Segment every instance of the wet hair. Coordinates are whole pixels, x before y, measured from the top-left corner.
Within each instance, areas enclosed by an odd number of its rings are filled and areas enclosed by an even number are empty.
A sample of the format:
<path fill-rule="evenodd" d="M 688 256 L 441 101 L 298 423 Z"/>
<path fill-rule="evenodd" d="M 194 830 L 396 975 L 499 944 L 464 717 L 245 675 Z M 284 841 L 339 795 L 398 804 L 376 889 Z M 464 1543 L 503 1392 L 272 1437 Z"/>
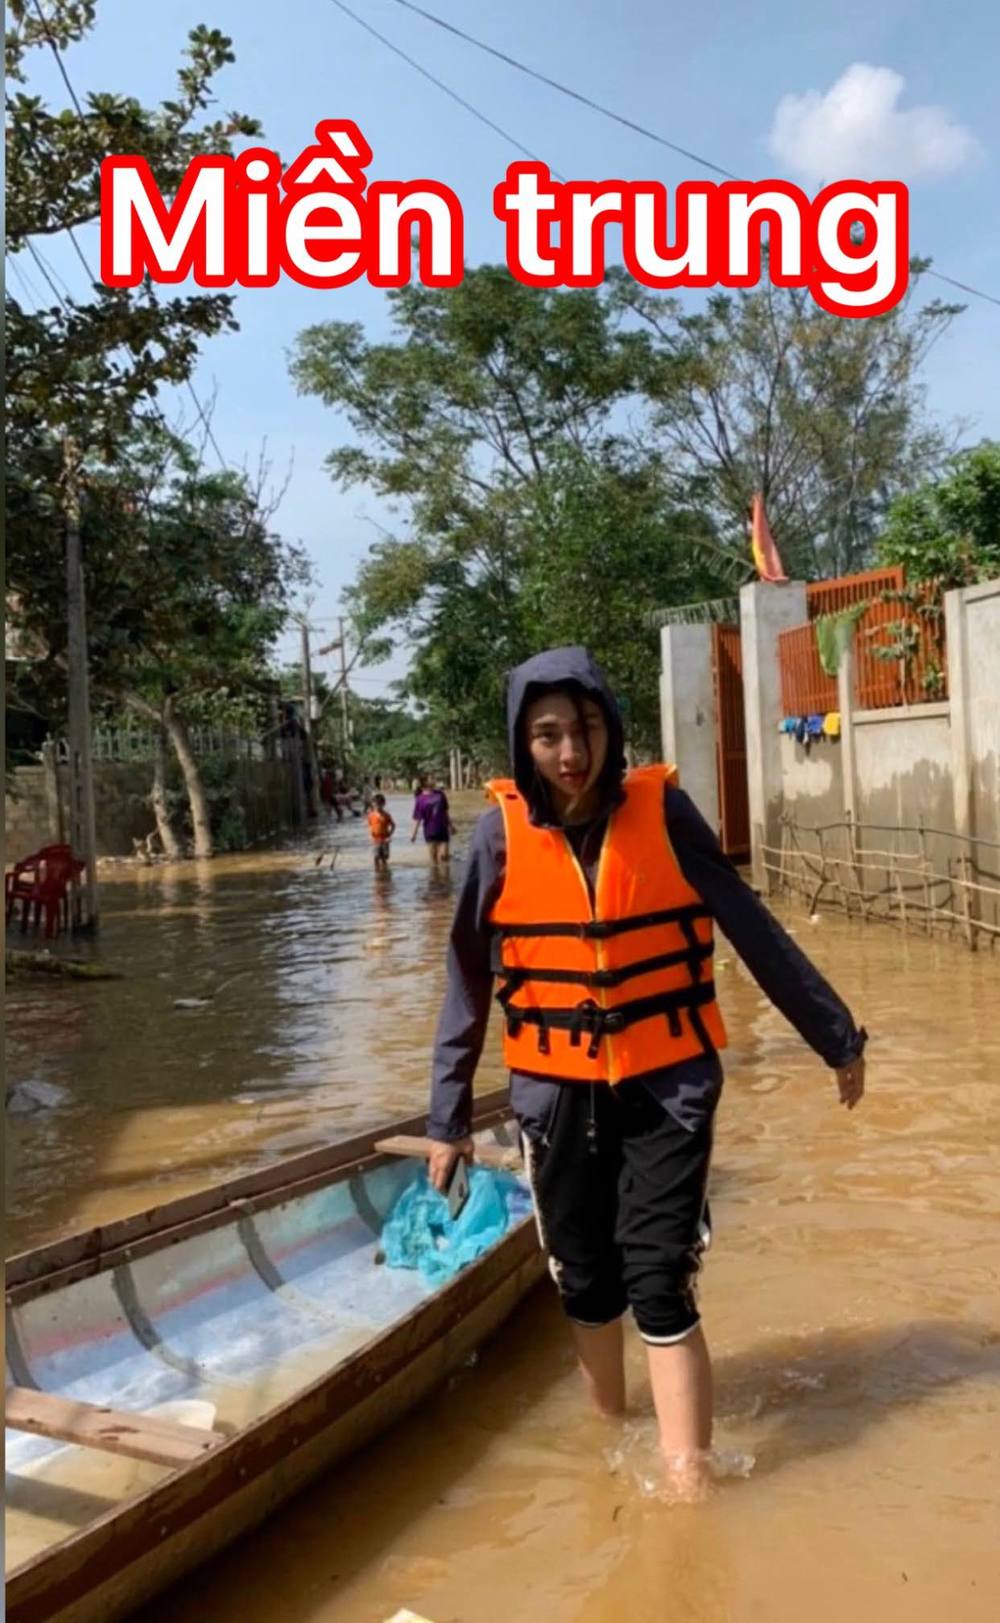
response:
<path fill-rule="evenodd" d="M 385 795 L 378 793 L 373 796 L 373 804 L 377 807 L 382 808 L 385 804 Z"/>

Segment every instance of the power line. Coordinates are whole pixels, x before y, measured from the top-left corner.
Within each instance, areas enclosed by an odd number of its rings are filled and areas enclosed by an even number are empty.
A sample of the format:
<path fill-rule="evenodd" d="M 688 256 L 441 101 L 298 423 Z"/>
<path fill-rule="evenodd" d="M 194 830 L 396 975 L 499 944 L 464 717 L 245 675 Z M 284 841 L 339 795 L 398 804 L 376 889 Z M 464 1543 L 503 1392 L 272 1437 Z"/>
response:
<path fill-rule="evenodd" d="M 591 98 L 532 68 L 516 59 L 408 0 L 395 0 L 398 4 L 526 75 L 635 132 L 725 178 L 736 180 L 741 178 L 719 165 L 601 104 Z"/>
<path fill-rule="evenodd" d="M 82 120 L 85 116 L 82 108 L 69 77 L 57 45 L 50 32 L 50 25 L 41 8 L 40 0 L 31 0 L 32 6 L 38 18 L 45 38 L 52 52 L 77 114 Z"/>
<path fill-rule="evenodd" d="M 533 162 L 544 162 L 539 157 L 443 81 L 375 28 L 372 24 L 355 12 L 341 0 L 331 0 L 332 4 L 385 46 L 474 117 Z"/>
<path fill-rule="evenodd" d="M 41 301 L 38 289 L 32 283 L 25 270 L 12 258 L 10 262 L 11 270 L 23 288 L 27 296 L 37 304 Z"/>
<path fill-rule="evenodd" d="M 69 308 L 65 299 L 58 289 L 42 257 L 30 238 L 25 238 L 25 244 L 35 263 L 56 300 L 65 312 L 69 313 Z"/>
<path fill-rule="evenodd" d="M 535 69 L 410 0 L 395 0 L 396 4 L 518 71 L 634 132 L 720 176 L 734 181 L 742 178 L 701 155 L 670 140 L 662 135 Z M 1000 297 L 929 267 L 925 274 L 990 303 L 1000 306 Z M 353 16 L 341 0 L 332 0 L 340 9 Z M 384 40 L 389 48 L 404 56 L 390 41 Z M 447 86 L 442 85 L 448 94 L 460 100 Z M 426 77 L 431 77 L 424 69 L 413 63 Z M 473 108 L 475 117 L 484 117 Z M 552 169 L 555 178 L 562 178 Z"/>

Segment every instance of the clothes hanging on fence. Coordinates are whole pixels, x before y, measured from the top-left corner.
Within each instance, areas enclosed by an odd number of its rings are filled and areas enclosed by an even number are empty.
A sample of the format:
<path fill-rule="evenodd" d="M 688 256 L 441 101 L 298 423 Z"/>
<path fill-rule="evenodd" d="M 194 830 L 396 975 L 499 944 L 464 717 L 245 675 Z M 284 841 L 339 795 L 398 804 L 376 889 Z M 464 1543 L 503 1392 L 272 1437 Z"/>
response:
<path fill-rule="evenodd" d="M 850 644 L 857 623 L 870 606 L 866 601 L 836 613 L 819 616 L 814 623 L 819 660 L 825 675 L 836 678 L 842 656 Z"/>
<path fill-rule="evenodd" d="M 825 735 L 832 739 L 841 737 L 841 716 L 839 712 L 829 712 L 824 719 L 823 730 Z"/>

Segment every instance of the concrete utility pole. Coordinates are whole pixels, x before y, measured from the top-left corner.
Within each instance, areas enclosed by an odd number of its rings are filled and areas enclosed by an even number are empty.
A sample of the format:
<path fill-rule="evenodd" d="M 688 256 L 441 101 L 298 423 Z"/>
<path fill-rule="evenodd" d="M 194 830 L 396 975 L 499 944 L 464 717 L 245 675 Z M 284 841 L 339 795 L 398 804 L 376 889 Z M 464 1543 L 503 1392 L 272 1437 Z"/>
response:
<path fill-rule="evenodd" d="M 349 699 L 347 683 L 347 659 L 343 617 L 338 617 L 338 631 L 341 673 L 340 678 L 340 689 L 343 753 L 346 761 L 350 745 Z"/>
<path fill-rule="evenodd" d="M 83 895 L 85 906 L 85 924 L 76 908 L 76 923 L 92 933 L 98 926 L 98 895 L 96 869 L 96 832 L 93 782 L 85 598 L 80 527 L 80 509 L 77 448 L 68 435 L 63 442 L 64 509 L 66 522 L 67 619 L 70 821 L 70 842 L 74 856 L 84 862 Z"/>
<path fill-rule="evenodd" d="M 315 798 L 318 794 L 319 782 L 318 765 L 314 741 L 312 712 L 313 706 L 313 694 L 308 620 L 304 616 L 300 622 L 302 645 L 302 670 L 303 676 L 304 712 L 303 723 L 308 761 L 312 780 L 312 792 L 308 809 L 310 813 L 315 809 Z"/>

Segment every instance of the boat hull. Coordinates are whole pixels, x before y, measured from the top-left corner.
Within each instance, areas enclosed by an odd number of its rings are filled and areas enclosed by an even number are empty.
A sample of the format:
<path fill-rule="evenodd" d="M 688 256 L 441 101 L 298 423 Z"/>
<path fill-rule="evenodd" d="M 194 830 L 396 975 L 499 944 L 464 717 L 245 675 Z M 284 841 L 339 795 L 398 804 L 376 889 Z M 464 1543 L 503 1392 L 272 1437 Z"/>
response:
<path fill-rule="evenodd" d="M 108 1623 L 128 1615 L 264 1519 L 307 1484 L 387 1428 L 457 1369 L 503 1322 L 545 1269 L 532 1219 L 523 1217 L 482 1257 L 349 1356 L 191 1464 L 168 1475 L 10 1572 L 7 1584 L 7 1618 L 14 1623 Z M 352 1169 L 377 1167 L 385 1159 L 371 1153 L 374 1135 L 341 1148 Z M 46 1278 L 22 1258 L 13 1271 L 33 1298 L 46 1291 Z M 101 1256 L 80 1260 L 71 1242 L 66 1253 L 78 1257 L 72 1267 L 101 1271 Z M 273 1205 L 282 1188 L 274 1179 L 260 1199 Z M 157 1246 L 157 1223 L 148 1223 L 145 1245 Z M 332 1183 L 346 1175 L 332 1166 L 326 1174 Z M 66 1268 L 56 1268 L 50 1279 L 66 1278 Z M 192 1220 L 204 1230 L 205 1213 Z"/>

